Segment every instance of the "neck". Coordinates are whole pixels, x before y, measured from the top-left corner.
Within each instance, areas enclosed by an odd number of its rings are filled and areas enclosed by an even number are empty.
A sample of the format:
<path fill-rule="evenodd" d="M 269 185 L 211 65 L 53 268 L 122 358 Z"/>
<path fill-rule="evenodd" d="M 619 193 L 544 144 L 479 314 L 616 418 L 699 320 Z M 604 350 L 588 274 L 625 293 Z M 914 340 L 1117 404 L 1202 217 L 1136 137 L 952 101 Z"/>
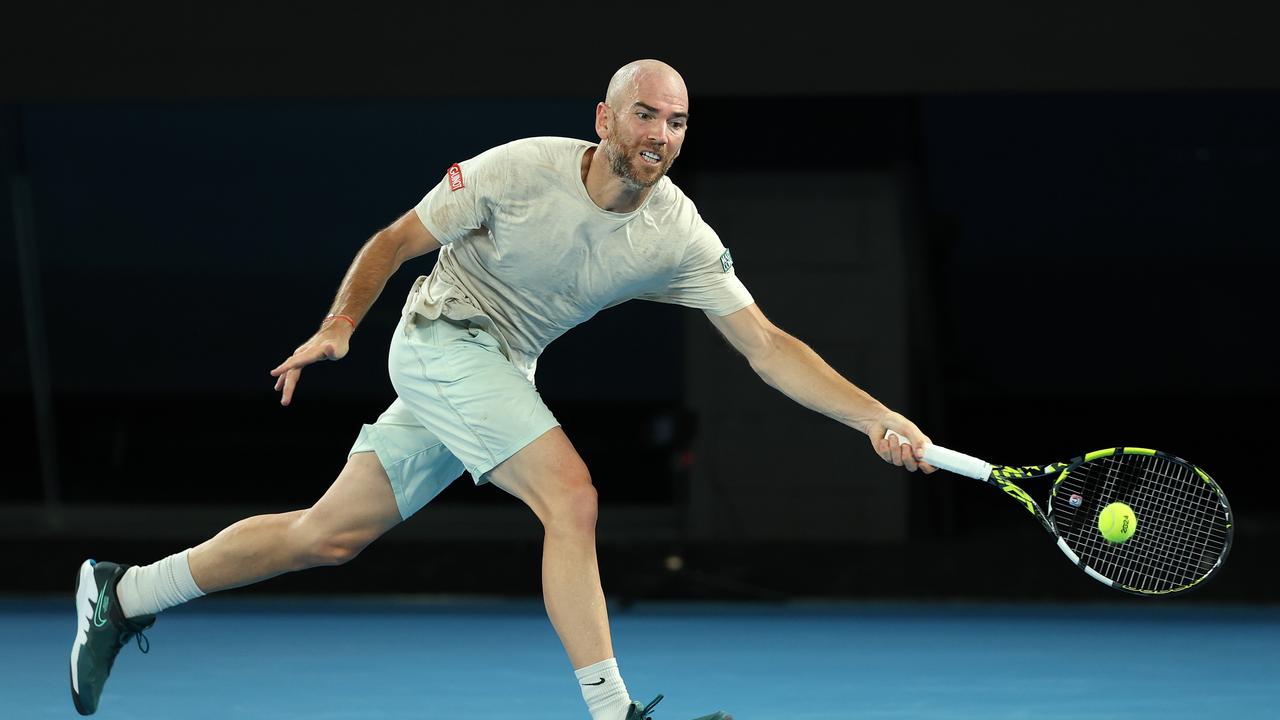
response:
<path fill-rule="evenodd" d="M 606 211 L 620 213 L 632 212 L 642 205 L 653 188 L 636 188 L 624 182 L 613 173 L 604 154 L 597 147 L 588 149 L 584 155 L 581 167 L 582 180 L 589 196 L 596 205 Z"/>

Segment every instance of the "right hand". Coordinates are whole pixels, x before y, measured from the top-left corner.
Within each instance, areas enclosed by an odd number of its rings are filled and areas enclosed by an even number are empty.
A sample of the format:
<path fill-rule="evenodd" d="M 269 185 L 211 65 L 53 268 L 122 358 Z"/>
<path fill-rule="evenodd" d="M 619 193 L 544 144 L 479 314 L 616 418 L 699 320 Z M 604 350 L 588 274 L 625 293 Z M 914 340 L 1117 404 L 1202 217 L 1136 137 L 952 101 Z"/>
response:
<path fill-rule="evenodd" d="M 338 361 L 348 353 L 350 337 L 354 330 L 347 323 L 339 321 L 335 322 L 331 321 L 295 350 L 291 356 L 269 373 L 277 378 L 274 388 L 276 392 L 283 391 L 280 404 L 289 406 L 303 367 L 322 360 Z"/>
<path fill-rule="evenodd" d="M 925 447 L 932 442 L 914 423 L 898 413 L 887 412 L 869 425 L 868 436 L 877 454 L 884 460 L 896 466 L 904 467 L 911 472 L 915 472 L 918 468 L 927 474 L 933 472 L 937 469 L 923 460 Z M 893 433 L 887 433 L 891 429 Z"/>

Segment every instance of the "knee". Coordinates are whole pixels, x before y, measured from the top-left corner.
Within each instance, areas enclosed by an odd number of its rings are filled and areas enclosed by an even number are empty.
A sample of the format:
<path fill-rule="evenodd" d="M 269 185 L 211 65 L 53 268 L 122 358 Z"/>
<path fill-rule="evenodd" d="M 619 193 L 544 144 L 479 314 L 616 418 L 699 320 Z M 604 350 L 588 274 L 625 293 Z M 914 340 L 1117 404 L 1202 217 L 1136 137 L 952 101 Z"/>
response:
<path fill-rule="evenodd" d="M 331 533 L 310 525 L 305 514 L 291 526 L 291 538 L 297 570 L 321 566 L 336 566 L 344 564 L 355 558 L 371 542 L 371 538 L 364 538 L 355 533 Z"/>
<path fill-rule="evenodd" d="M 345 543 L 338 539 L 334 539 L 315 544 L 311 548 L 309 554 L 311 567 L 322 566 L 336 566 L 344 564 L 354 559 L 366 546 L 365 544 Z"/>
<path fill-rule="evenodd" d="M 584 472 L 581 477 L 576 478 L 562 485 L 558 490 L 554 499 L 549 504 L 549 512 L 544 515 L 543 522 L 546 529 L 583 534 L 594 534 L 598 516 L 598 493 L 592 484 L 588 475 Z"/>

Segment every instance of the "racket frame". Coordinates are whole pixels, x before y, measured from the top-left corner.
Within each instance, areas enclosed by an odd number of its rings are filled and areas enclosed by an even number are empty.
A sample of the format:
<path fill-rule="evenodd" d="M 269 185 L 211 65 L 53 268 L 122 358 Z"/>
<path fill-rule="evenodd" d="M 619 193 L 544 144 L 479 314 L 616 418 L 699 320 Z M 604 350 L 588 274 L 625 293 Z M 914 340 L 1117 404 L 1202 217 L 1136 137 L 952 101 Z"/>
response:
<path fill-rule="evenodd" d="M 1105 585 L 1129 593 L 1146 597 L 1171 595 L 1189 591 L 1201 585 L 1221 569 L 1230 551 L 1234 533 L 1231 508 L 1225 494 L 1208 473 L 1198 466 L 1179 457 L 1153 449 L 1129 446 L 1120 446 L 1096 450 L 1070 460 L 1041 466 L 1013 466 L 995 465 L 974 457 L 935 445 L 926 445 L 923 461 L 933 466 L 982 481 L 999 489 L 1022 505 L 1054 537 L 1059 548 L 1073 563 L 1091 577 Z M 1205 573 L 1189 584 L 1159 591 L 1141 589 L 1108 578 L 1090 566 L 1067 543 L 1055 523 L 1053 501 L 1062 482 L 1076 469 L 1088 462 L 1117 454 L 1154 456 L 1191 468 L 1201 480 L 1208 484 L 1221 504 L 1226 517 L 1224 546 L 1214 565 Z M 1045 510 L 1017 483 L 1054 477 Z M 898 434 L 889 429 L 884 437 Z M 906 442 L 899 434 L 899 442 Z"/>

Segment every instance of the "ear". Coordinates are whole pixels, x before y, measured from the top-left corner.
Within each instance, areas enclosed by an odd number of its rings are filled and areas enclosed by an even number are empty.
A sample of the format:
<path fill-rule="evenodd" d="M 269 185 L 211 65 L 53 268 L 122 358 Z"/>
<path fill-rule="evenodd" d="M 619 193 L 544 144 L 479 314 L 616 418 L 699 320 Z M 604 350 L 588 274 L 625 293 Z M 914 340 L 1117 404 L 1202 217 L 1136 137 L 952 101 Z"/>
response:
<path fill-rule="evenodd" d="M 595 129 L 599 138 L 603 140 L 609 136 L 611 116 L 611 112 L 609 107 L 603 101 L 597 104 L 595 119 Z"/>

